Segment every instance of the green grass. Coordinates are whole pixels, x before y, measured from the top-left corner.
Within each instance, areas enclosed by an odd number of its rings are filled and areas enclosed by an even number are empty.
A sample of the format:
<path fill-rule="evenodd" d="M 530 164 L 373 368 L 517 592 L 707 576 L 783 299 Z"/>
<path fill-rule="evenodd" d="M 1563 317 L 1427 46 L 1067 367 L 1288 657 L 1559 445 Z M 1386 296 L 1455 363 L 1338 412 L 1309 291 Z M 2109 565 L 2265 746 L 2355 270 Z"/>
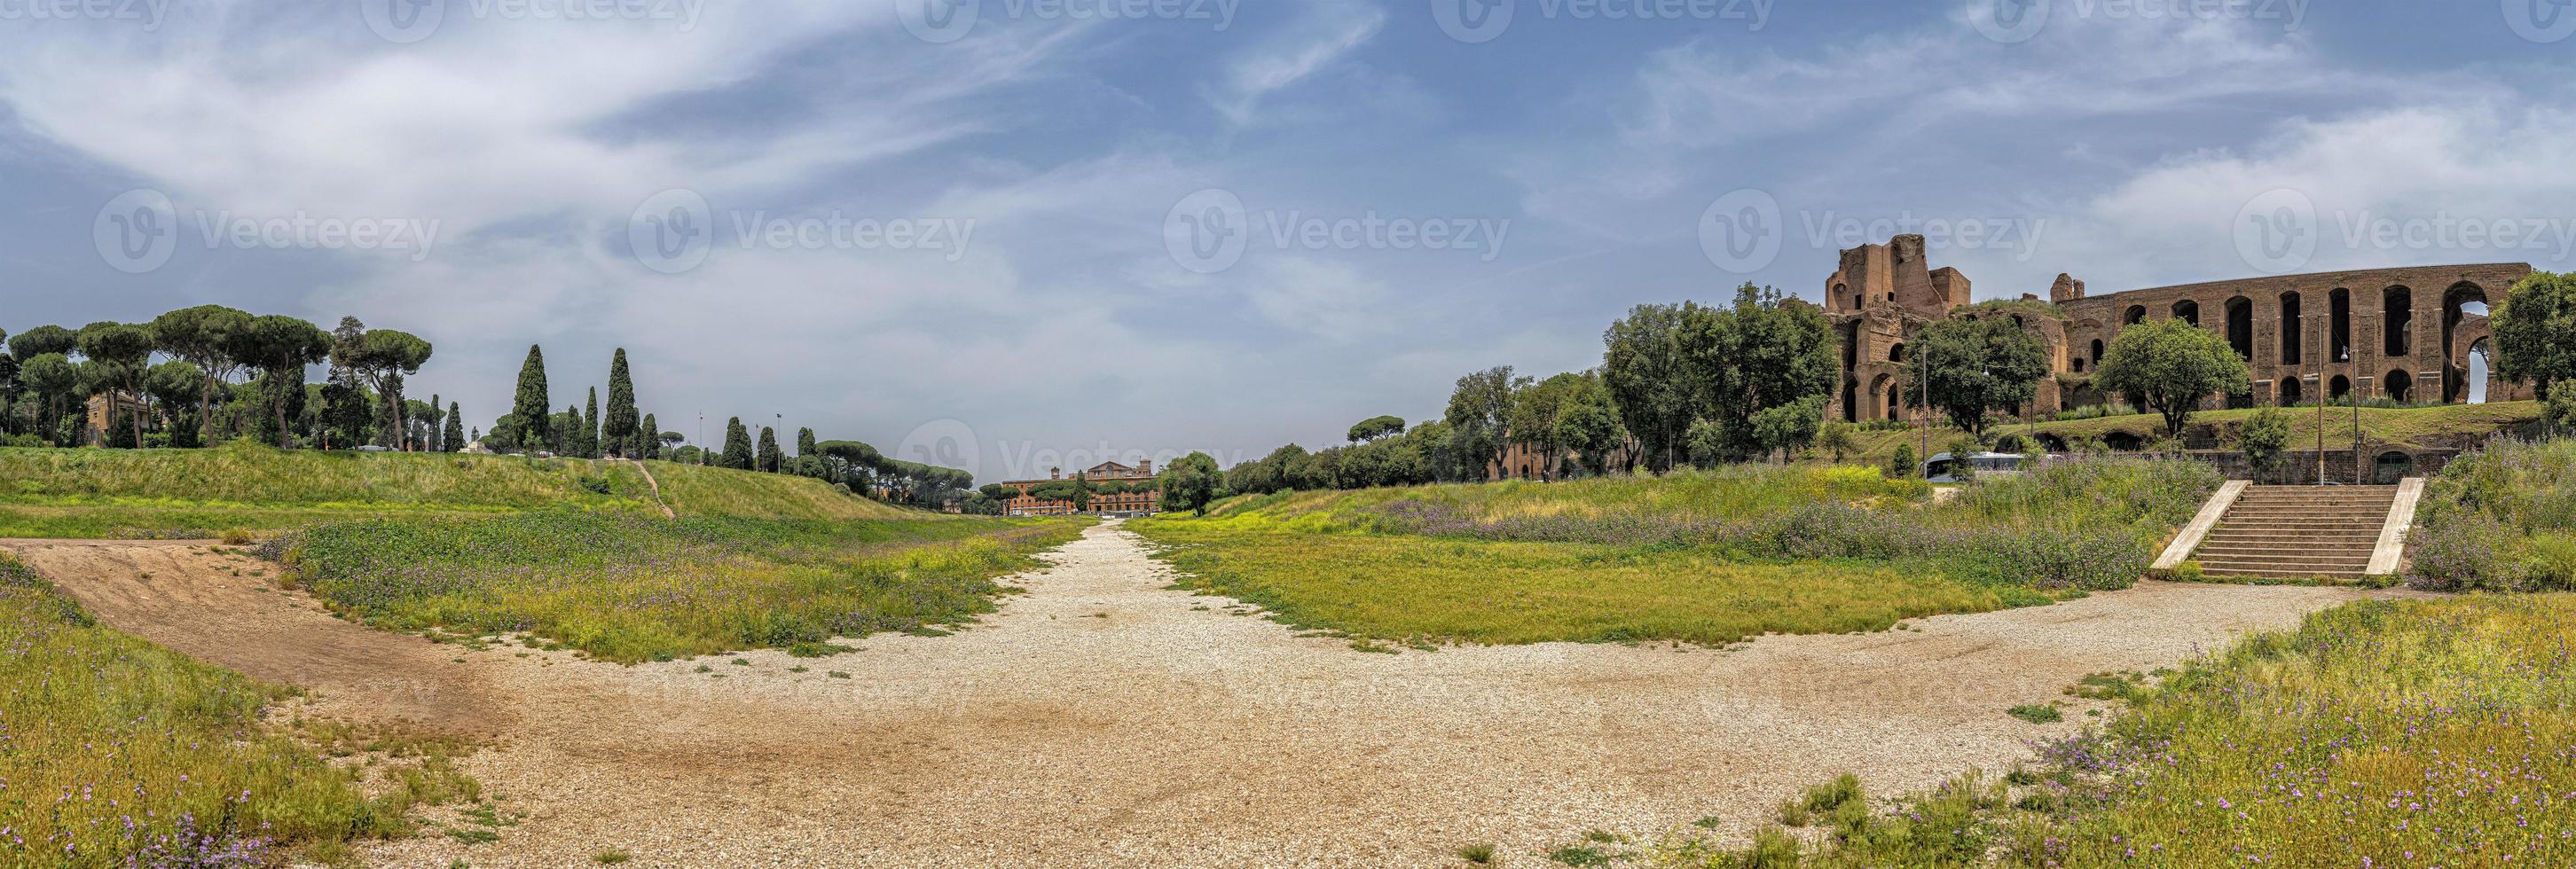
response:
<path fill-rule="evenodd" d="M 228 531 L 270 534 L 319 522 L 369 517 L 463 517 L 543 511 L 594 512 L 659 516 L 663 502 L 684 516 L 854 521 L 933 517 L 852 496 L 817 480 L 655 462 L 649 466 L 662 487 L 661 503 L 634 463 L 457 455 L 282 451 L 243 441 L 205 450 L 119 450 L 0 448 L 0 538 L 214 538 Z"/>
<path fill-rule="evenodd" d="M 320 851 L 353 840 L 403 836 L 412 830 L 404 815 L 414 803 L 446 801 L 471 792 L 473 783 L 452 772 L 446 748 L 397 752 L 412 761 L 377 767 L 384 779 L 372 797 L 362 785 L 366 767 L 335 768 L 323 754 L 388 749 L 380 744 L 334 749 L 341 739 L 317 740 L 281 733 L 261 723 L 262 711 L 290 694 L 99 626 L 12 556 L 0 552 L 0 644 L 8 660 L 0 675 L 0 827 L 9 865 L 106 866 L 136 857 L 145 865 L 246 866 L 304 850 Z"/>
<path fill-rule="evenodd" d="M 275 547 L 290 576 L 341 612 L 381 629 L 484 637 L 519 632 L 605 660 L 628 663 L 754 648 L 793 648 L 817 656 L 835 652 L 825 640 L 884 631 L 924 631 L 992 611 L 998 576 L 1038 566 L 1032 555 L 1078 537 L 1083 523 L 1058 520 L 959 519 L 838 522 L 811 520 L 682 517 L 675 521 L 629 514 L 544 512 L 476 518 L 404 517 L 321 524 L 280 538 Z"/>
<path fill-rule="evenodd" d="M 1388 641 L 1492 644 L 1669 640 L 1721 645 L 1768 633 L 1837 633 L 1883 630 L 1901 620 L 1940 613 L 1987 611 L 2033 600 L 1919 571 L 1857 562 L 1737 563 L 1705 550 L 1628 548 L 1596 544 L 1451 540 L 1418 536 L 1312 532 L 1258 516 L 1155 523 L 1144 529 L 1195 591 L 1254 602 L 1286 625 Z"/>
<path fill-rule="evenodd" d="M 1946 503 L 1933 504 L 1923 483 L 1886 479 L 1874 468 L 1750 467 L 1649 478 L 1610 478 L 1551 484 L 1523 482 L 1276 495 L 1230 499 L 1202 518 L 1172 515 L 1129 524 L 1186 576 L 1184 587 L 1255 603 L 1286 624 L 1356 638 L 1360 650 L 1384 650 L 1383 642 L 1412 645 L 1669 640 L 1719 645 L 1769 633 L 1835 633 L 1883 630 L 1909 618 L 2047 603 L 2060 596 L 2127 585 L 2217 484 L 2215 473 L 2195 463 L 2073 462 L 2052 471 L 1979 482 Z"/>
<path fill-rule="evenodd" d="M 2361 413 L 2364 436 L 2376 447 L 2423 448 L 2462 448 L 2540 420 L 2544 414 L 2538 402 L 2527 401 L 2417 408 L 2364 408 Z M 2161 415 L 2122 414 L 2088 419 L 1997 426 L 1995 432 L 2031 435 L 2035 432 L 2060 437 L 2072 444 L 2086 438 L 2106 438 L 2118 432 L 2151 444 L 2163 439 L 2164 430 Z M 1920 449 L 1922 433 L 1917 429 L 1854 432 L 1862 450 L 1848 458 L 1856 462 L 1885 465 L 1901 445 Z M 2191 427 L 2214 426 L 2223 444 L 2232 443 L 2233 433 L 2257 412 L 2252 410 L 2203 411 L 2192 416 Z M 2328 407 L 2323 429 L 2327 450 L 2351 449 L 2353 409 Z M 2313 449 L 2319 433 L 2315 408 L 2292 409 L 2291 450 Z M 1963 433 L 1946 425 L 1932 430 L 1931 451 L 1940 452 Z"/>

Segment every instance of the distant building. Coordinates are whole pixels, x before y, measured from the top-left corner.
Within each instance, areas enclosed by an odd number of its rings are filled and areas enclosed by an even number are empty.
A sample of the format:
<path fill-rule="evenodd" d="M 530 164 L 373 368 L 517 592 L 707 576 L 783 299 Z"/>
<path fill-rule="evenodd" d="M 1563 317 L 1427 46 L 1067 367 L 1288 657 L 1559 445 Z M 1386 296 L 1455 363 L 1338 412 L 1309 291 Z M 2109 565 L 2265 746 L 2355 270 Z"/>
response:
<path fill-rule="evenodd" d="M 1108 515 L 1147 515 L 1159 512 L 1160 495 L 1151 461 L 1146 460 L 1133 467 L 1117 462 L 1105 462 L 1079 473 L 1082 479 L 1095 486 L 1142 487 L 1143 491 L 1111 494 L 1095 493 L 1090 499 L 1087 510 L 1077 511 L 1073 502 L 1061 500 L 1042 500 L 1028 495 L 1031 490 L 1042 485 L 1067 479 L 1061 468 L 1051 468 L 1048 480 L 1009 481 L 1001 484 L 1018 492 L 1005 505 L 1005 516 L 1071 515 L 1080 512 Z"/>
<path fill-rule="evenodd" d="M 132 426 L 127 416 L 148 413 L 148 404 L 140 397 L 116 389 L 108 393 L 92 397 L 87 401 L 83 425 L 78 437 L 78 442 L 89 447 L 105 447 L 110 437 L 110 426 Z"/>

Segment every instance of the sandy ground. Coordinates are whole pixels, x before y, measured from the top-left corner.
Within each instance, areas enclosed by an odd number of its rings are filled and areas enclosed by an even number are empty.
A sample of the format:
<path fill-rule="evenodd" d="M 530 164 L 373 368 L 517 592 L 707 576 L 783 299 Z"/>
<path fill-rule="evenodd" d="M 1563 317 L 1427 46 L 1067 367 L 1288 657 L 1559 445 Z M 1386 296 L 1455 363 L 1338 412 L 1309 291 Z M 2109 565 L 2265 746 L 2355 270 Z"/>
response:
<path fill-rule="evenodd" d="M 770 653 L 624 668 L 513 648 L 473 652 L 351 626 L 247 573 L 264 568 L 187 544 L 4 542 L 111 624 L 256 677 L 317 689 L 319 712 L 486 736 L 466 768 L 523 821 L 490 845 L 427 837 L 368 848 L 375 866 L 583 866 L 605 849 L 628 851 L 635 866 L 1453 866 L 1459 845 L 1497 843 L 1507 864 L 1528 865 L 1593 828 L 1649 834 L 1715 815 L 1730 836 L 1746 833 L 1792 792 L 1848 770 L 1882 793 L 1929 786 L 1971 767 L 2001 770 L 2027 754 L 2026 741 L 2079 725 L 2033 726 L 2002 714 L 2008 706 L 2061 699 L 2061 689 L 2090 672 L 2153 668 L 2366 593 L 2349 590 L 2154 584 L 2046 608 L 1917 620 L 1911 629 L 1868 635 L 1765 638 L 1731 651 L 1557 644 L 1372 655 L 1241 614 L 1234 602 L 1163 590 L 1172 577 L 1135 536 L 1109 525 L 1062 549 L 983 625 L 951 637 L 871 637 L 858 653 L 809 662 Z"/>

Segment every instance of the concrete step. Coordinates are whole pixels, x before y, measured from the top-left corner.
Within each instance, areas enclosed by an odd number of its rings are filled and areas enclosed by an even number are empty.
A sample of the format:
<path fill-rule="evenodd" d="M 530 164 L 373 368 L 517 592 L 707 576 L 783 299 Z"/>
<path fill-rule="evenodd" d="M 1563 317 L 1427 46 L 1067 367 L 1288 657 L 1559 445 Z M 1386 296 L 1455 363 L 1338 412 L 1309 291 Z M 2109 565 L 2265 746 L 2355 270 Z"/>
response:
<path fill-rule="evenodd" d="M 2284 571 L 2238 569 L 2219 570 L 2204 565 L 2204 576 L 2221 577 L 2238 577 L 2254 579 L 2297 580 L 2342 580 L 2347 581 L 2360 579 L 2366 575 L 2358 572 L 2310 571 L 2306 570 Z"/>
<path fill-rule="evenodd" d="M 2203 549 L 2229 548 L 2234 549 L 2253 549 L 2279 551 L 2298 551 L 2356 549 L 2375 549 L 2378 537 L 2374 534 L 2351 534 L 2327 536 L 2298 536 L 2241 533 L 2237 534 L 2213 534 L 2203 542 Z"/>
<path fill-rule="evenodd" d="M 2233 575 L 2254 572 L 2310 573 L 2359 575 L 2368 567 L 2368 558 L 2355 561 L 2341 560 L 2280 559 L 2222 559 L 2200 559 L 2204 572 Z"/>
<path fill-rule="evenodd" d="M 2359 570 L 2368 566 L 2371 558 L 2371 552 L 2306 553 L 2290 554 L 2259 551 L 2203 551 L 2197 559 L 2205 566 L 2222 563 L 2250 566 L 2276 565 L 2293 568 L 2325 568 Z"/>

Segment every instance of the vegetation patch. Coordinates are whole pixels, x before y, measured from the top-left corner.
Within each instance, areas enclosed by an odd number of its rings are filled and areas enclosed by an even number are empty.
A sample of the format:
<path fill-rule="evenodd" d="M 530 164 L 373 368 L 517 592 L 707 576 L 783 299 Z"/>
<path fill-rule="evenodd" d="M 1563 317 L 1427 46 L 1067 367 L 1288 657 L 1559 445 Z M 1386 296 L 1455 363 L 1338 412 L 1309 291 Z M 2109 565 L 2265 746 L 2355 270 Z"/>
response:
<path fill-rule="evenodd" d="M 2430 483 L 2420 512 L 2409 584 L 2419 590 L 2520 592 L 2576 590 L 2576 439 L 2536 442 L 2500 440 L 2447 466 L 2442 475 Z"/>
<path fill-rule="evenodd" d="M 630 513 L 556 512 L 473 518 L 404 517 L 328 523 L 285 536 L 269 545 L 289 575 L 339 610 L 376 627 L 405 632 L 440 631 L 477 637 L 522 633 L 608 661 L 630 663 L 754 648 L 787 648 L 813 655 L 832 654 L 828 639 L 951 625 L 992 610 L 1000 576 L 1039 565 L 1031 555 L 1075 539 L 1083 526 L 1078 522 L 980 519 L 845 522 L 688 516 L 673 521 Z"/>
<path fill-rule="evenodd" d="M 1992 476 L 1937 504 L 1920 481 L 1893 480 L 1870 468 L 1742 467 L 1664 477 L 1302 493 L 1234 499 L 1201 518 L 1167 516 L 1131 524 L 1186 576 L 1183 587 L 1259 604 L 1282 622 L 1356 637 L 1354 648 L 1380 648 L 1368 640 L 1502 644 L 1553 641 L 1678 640 L 1719 645 L 1766 633 L 1831 633 L 1887 629 L 1908 618 L 2045 603 L 2057 596 L 2125 586 L 2144 572 L 2153 554 L 2219 484 L 2216 473 L 2197 463 L 2098 460 L 2065 463 L 2018 476 Z"/>
<path fill-rule="evenodd" d="M 453 771 L 449 744 L 353 738 L 344 731 L 284 732 L 262 724 L 262 712 L 292 695 L 100 626 L 12 556 L 0 552 L 0 645 L 10 661 L 0 675 L 0 830 L 12 865 L 249 867 L 270 865 L 303 852 L 327 852 L 348 841 L 403 836 L 414 830 L 406 815 L 415 806 L 471 797 L 472 782 Z M 375 765 L 331 760 L 361 755 L 379 757 Z"/>

